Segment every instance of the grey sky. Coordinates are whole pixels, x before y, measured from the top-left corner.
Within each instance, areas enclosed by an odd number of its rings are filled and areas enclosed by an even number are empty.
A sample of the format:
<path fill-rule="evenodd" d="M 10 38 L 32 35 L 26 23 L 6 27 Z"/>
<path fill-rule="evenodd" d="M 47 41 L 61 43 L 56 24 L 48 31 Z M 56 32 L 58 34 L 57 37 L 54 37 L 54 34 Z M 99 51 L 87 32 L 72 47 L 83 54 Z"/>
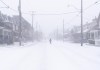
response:
<path fill-rule="evenodd" d="M 80 9 L 80 1 L 82 0 L 22 0 L 22 11 L 26 13 L 30 13 L 30 11 L 35 11 L 35 14 L 45 14 L 50 13 L 48 14 L 57 13 L 64 13 L 77 11 L 77 9 Z M 34 27 L 36 30 L 36 25 L 37 23 L 39 27 L 37 28 L 43 29 L 41 30 L 45 33 L 49 33 L 53 30 L 57 28 L 57 26 L 58 24 L 58 28 L 61 29 L 62 29 L 62 27 L 63 17 L 65 20 L 65 27 L 68 28 L 72 26 L 73 25 L 80 25 L 80 14 L 78 11 L 77 13 L 62 15 L 34 15 Z M 94 5 L 86 10 L 84 13 L 84 25 L 87 22 L 91 22 L 91 21 L 96 15 L 97 17 L 100 11 L 100 4 L 95 4 L 97 5 Z M 18 10 L 18 0 L 1 0 L 4 2 L 12 8 L 16 10 Z M 17 12 L 11 11 L 10 9 L 2 8 L 0 8 L 0 9 L 2 12 L 2 13 L 10 15 L 14 15 L 19 13 Z M 84 9 L 88 7 L 90 5 L 99 0 L 83 0 Z M 31 23 L 31 15 L 23 14 L 23 17 Z M 3 5 L 0 1 L 0 7 L 5 7 L 5 5 Z"/>

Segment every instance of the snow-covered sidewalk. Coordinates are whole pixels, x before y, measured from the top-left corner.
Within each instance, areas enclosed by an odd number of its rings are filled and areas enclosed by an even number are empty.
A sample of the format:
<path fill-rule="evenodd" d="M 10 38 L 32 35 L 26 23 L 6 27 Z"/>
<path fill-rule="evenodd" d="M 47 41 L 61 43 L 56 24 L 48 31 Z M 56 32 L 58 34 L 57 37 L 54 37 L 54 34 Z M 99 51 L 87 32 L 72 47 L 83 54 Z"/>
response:
<path fill-rule="evenodd" d="M 97 47 L 85 45 L 86 46 L 81 47 L 80 44 L 71 43 L 65 42 L 64 43 L 59 41 L 55 41 L 51 44 L 48 43 L 50 42 L 42 42 L 34 44 L 30 43 L 27 44 L 23 46 L 19 47 L 20 46 L 16 47 L 18 46 L 11 48 L 13 47 L 0 47 L 0 70 L 100 70 L 100 47 Z"/>

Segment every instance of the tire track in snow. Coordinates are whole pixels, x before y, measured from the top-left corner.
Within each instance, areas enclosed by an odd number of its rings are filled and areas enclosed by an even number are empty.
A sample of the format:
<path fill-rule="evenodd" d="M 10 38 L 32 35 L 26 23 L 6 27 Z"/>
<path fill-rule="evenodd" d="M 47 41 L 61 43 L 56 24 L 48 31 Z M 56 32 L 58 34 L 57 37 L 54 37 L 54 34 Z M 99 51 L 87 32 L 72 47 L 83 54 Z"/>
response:
<path fill-rule="evenodd" d="M 88 65 L 91 70 L 99 70 L 99 69 L 95 69 L 96 67 L 93 66 L 96 66 L 99 67 L 100 63 L 97 63 L 97 64 L 93 64 L 95 61 L 90 60 L 88 58 L 80 54 L 80 52 L 79 53 L 78 52 L 77 53 L 75 51 L 68 47 L 65 48 L 64 45 L 59 45 L 59 46 L 57 46 L 55 45 L 55 48 L 57 48 L 59 52 L 60 51 L 66 57 L 66 59 L 68 59 L 69 61 L 74 62 L 74 64 L 78 65 L 78 67 L 80 67 L 81 68 L 82 67 L 83 69 L 84 70 L 84 68 L 88 67 Z M 92 66 L 91 63 L 92 63 Z M 93 62 L 93 63 L 92 62 Z M 88 64 L 87 64 L 88 63 Z M 81 70 L 82 70 L 82 69 Z"/>
<path fill-rule="evenodd" d="M 41 70 L 42 68 L 41 64 L 44 63 L 41 61 L 45 58 L 43 58 L 44 54 L 44 47 L 43 49 L 41 45 L 41 47 L 37 45 L 34 46 L 30 45 L 32 47 L 25 47 L 26 49 L 27 50 L 25 55 L 24 56 L 22 55 L 23 56 L 17 63 L 17 65 L 16 63 L 14 68 L 16 68 L 13 70 L 17 69 L 15 70 L 40 70 L 39 66 L 40 68 L 41 66 Z M 40 45 L 40 44 L 39 43 L 39 45 Z M 23 50 L 24 50 L 24 49 L 23 48 Z M 44 69 L 43 68 L 43 70 L 44 70 Z"/>

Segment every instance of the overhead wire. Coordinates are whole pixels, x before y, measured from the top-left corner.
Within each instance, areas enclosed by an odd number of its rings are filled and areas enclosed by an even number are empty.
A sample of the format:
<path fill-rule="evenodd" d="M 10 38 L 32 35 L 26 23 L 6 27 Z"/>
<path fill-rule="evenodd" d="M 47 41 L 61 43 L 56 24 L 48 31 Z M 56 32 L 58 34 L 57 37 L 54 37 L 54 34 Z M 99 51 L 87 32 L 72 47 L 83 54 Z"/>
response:
<path fill-rule="evenodd" d="M 42 14 L 44 13 L 36 14 L 36 13 L 33 15 L 62 15 L 74 13 L 80 12 L 78 11 L 80 10 L 72 12 L 62 13 L 60 13 L 56 14 L 58 13 L 48 14 Z M 1 0 L 0 0 L 6 7 L 15 12 L 18 13 L 18 11 L 10 7 L 4 2 Z M 90 5 L 86 8 L 83 10 L 85 11 L 99 2 L 100 2 L 100 0 L 99 0 L 94 3 Z M 79 17 L 77 15 L 73 17 L 68 23 L 74 19 L 76 19 L 76 17 Z M 26 13 L 22 12 L 22 14 L 32 15 L 30 13 Z M 79 14 L 80 14 L 81 13 L 79 13 Z"/>
<path fill-rule="evenodd" d="M 97 1 L 90 5 L 86 8 L 83 10 L 85 11 L 95 5 L 99 3 L 100 1 L 100 0 Z"/>
<path fill-rule="evenodd" d="M 10 7 L 4 2 L 1 0 L 0 0 L 5 6 L 12 10 L 16 12 L 18 12 L 18 11 Z M 100 0 L 99 0 L 94 3 L 90 5 L 86 8 L 83 10 L 87 10 L 88 9 L 99 2 L 100 2 Z M 51 15 L 55 15 L 66 14 L 75 13 L 80 11 L 76 11 L 74 12 L 70 12 L 57 14 L 49 14 Z M 48 14 L 36 14 L 39 15 L 50 15 Z M 29 14 L 31 13 L 26 13 L 22 12 L 22 14 Z"/>
<path fill-rule="evenodd" d="M 1 0 L 0 1 L 7 7 L 9 7 L 6 3 Z"/>
<path fill-rule="evenodd" d="M 73 12 L 61 13 L 56 14 L 58 13 L 55 13 L 51 14 L 53 13 L 49 14 L 48 13 L 46 14 L 42 14 L 44 13 L 38 14 L 34 14 L 37 15 L 60 15 L 67 14 L 76 13 L 80 11 L 75 11 Z M 0 0 L 6 7 L 15 12 L 18 13 L 18 11 L 12 8 L 6 4 L 6 3 L 1 0 Z M 26 13 L 22 12 L 22 14 L 25 14 L 30 15 L 30 13 Z"/>
<path fill-rule="evenodd" d="M 76 13 L 80 11 L 75 11 L 73 12 L 62 13 L 56 14 L 58 13 L 48 14 L 42 14 L 44 13 L 40 14 L 33 14 L 36 15 L 62 15 L 67 14 Z M 0 0 L 3 4 L 11 10 L 18 13 L 18 11 L 8 6 L 6 3 L 1 0 Z M 30 13 L 26 13 L 22 12 L 22 14 L 32 15 Z M 71 22 L 73 19 L 77 17 L 77 15 L 70 20 Z"/>
<path fill-rule="evenodd" d="M 99 2 L 100 2 L 100 0 L 97 1 L 90 5 L 86 8 L 85 8 L 83 12 L 84 12 L 91 7 L 95 5 Z M 77 15 L 73 17 L 69 22 L 70 22 L 75 19 L 77 18 L 75 17 L 79 17 Z M 81 13 L 80 11 L 79 15 Z"/>
<path fill-rule="evenodd" d="M 14 9 L 9 6 L 4 2 L 1 0 L 0 0 L 6 7 L 7 8 L 15 12 L 19 12 L 18 11 Z"/>

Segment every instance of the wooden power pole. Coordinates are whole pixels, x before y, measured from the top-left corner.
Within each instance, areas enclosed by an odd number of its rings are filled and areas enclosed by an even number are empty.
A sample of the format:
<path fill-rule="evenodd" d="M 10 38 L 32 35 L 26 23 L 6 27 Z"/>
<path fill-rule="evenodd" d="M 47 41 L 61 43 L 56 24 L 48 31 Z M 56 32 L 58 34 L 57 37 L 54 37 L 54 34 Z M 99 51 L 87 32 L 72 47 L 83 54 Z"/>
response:
<path fill-rule="evenodd" d="M 81 46 L 83 46 L 83 0 L 81 0 Z"/>
<path fill-rule="evenodd" d="M 64 17 L 63 20 L 63 43 L 64 41 L 64 34 L 65 30 L 64 25 Z"/>
<path fill-rule="evenodd" d="M 33 19 L 34 11 L 32 11 L 32 43 L 33 41 Z"/>
<path fill-rule="evenodd" d="M 22 22 L 21 16 L 22 18 L 21 7 L 21 0 L 19 0 L 19 8 L 18 6 L 19 14 L 19 44 L 21 47 L 22 41 L 21 43 L 22 37 L 22 25 L 21 20 Z"/>

